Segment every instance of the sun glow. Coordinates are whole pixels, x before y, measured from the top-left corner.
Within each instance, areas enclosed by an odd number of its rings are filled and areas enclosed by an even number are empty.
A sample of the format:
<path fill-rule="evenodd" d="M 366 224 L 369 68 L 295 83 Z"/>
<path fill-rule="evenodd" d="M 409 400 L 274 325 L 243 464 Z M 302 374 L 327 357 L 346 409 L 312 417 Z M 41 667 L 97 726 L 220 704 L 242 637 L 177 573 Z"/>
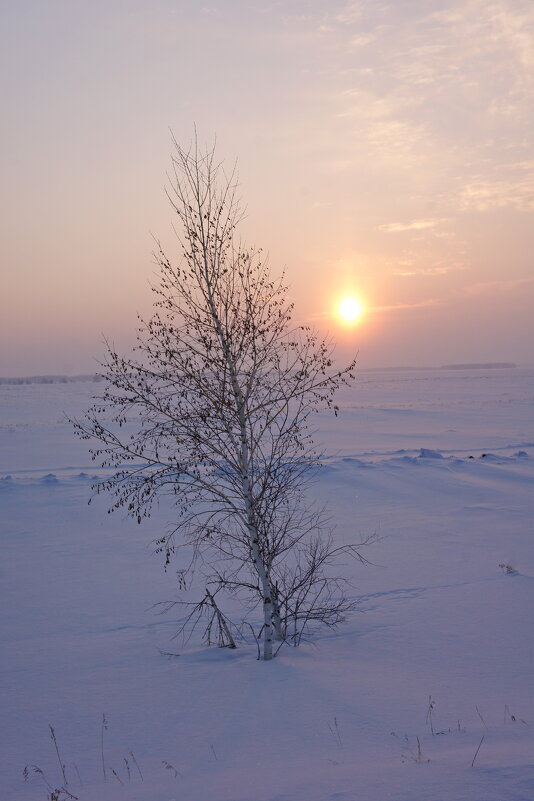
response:
<path fill-rule="evenodd" d="M 352 296 L 346 296 L 339 302 L 337 310 L 339 315 L 344 322 L 349 323 L 355 323 L 362 313 L 362 306 L 360 302 Z"/>

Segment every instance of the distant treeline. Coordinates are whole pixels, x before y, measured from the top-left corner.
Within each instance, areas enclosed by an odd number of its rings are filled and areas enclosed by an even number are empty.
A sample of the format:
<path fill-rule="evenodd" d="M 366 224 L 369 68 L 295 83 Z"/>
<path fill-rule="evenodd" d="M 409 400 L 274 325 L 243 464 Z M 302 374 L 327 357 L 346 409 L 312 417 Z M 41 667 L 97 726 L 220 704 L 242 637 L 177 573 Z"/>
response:
<path fill-rule="evenodd" d="M 12 377 L 0 377 L 0 385 L 48 384 L 55 384 L 60 383 L 64 384 L 76 382 L 87 381 L 97 382 L 102 380 L 101 376 L 93 375 L 77 375 L 73 376 L 57 375 L 46 375 L 44 376 Z"/>
<path fill-rule="evenodd" d="M 103 380 L 101 376 L 92 374 L 94 375 L 76 375 L 72 376 L 60 375 L 49 375 L 18 377 L 0 377 L 0 385 L 50 384 L 64 384 L 78 382 L 88 382 L 86 381 L 98 382 Z M 443 365 L 436 369 L 449 370 L 486 369 L 509 368 L 517 368 L 516 364 L 509 362 L 493 362 L 489 363 L 472 363 Z M 388 372 L 421 371 L 435 369 L 431 367 L 411 366 L 402 366 L 400 367 L 393 367 L 361 368 L 360 372 Z"/>
<path fill-rule="evenodd" d="M 455 364 L 443 365 L 440 369 L 486 369 L 509 368 L 517 368 L 516 364 L 509 362 L 492 362 L 488 363 L 477 363 Z"/>

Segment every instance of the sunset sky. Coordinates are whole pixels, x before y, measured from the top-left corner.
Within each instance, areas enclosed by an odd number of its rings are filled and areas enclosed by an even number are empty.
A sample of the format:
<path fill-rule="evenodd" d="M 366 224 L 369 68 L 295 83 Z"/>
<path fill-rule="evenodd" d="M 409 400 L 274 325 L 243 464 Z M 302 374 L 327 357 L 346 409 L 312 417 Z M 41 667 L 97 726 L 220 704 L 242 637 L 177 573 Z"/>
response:
<path fill-rule="evenodd" d="M 534 151 L 532 135 L 534 100 L 534 5 L 532 0 L 364 0 L 355 3 L 335 0 L 36 0 L 3 0 L 1 7 L 0 73 L 3 120 L 0 128 L 2 279 L 0 325 L 0 376 L 92 372 L 103 355 L 103 334 L 125 349 L 133 342 L 137 314 L 150 312 L 153 235 L 172 245 L 172 215 L 164 194 L 171 149 L 170 130 L 186 146 L 196 125 L 201 141 L 217 141 L 218 154 L 231 165 L 237 158 L 242 196 L 248 212 L 242 228 L 244 240 L 268 250 L 272 269 L 286 269 L 297 322 L 312 323 L 338 341 L 341 355 L 358 349 L 361 367 L 503 361 L 534 363 Z M 352 325 L 340 321 L 335 307 L 347 293 L 359 301 L 363 310 Z"/>

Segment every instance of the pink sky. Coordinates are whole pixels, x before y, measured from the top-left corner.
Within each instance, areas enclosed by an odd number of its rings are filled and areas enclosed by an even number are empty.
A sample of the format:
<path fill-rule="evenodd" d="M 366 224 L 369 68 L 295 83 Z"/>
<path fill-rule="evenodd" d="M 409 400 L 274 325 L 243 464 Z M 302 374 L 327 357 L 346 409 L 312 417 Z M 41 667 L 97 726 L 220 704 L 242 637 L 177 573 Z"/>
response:
<path fill-rule="evenodd" d="M 298 321 L 313 322 L 339 340 L 341 353 L 358 348 L 361 367 L 496 361 L 533 362 L 534 320 L 533 220 L 534 156 L 531 131 L 534 102 L 534 7 L 531 0 L 493 0 L 372 2 L 219 0 L 203 5 L 187 0 L 53 0 L 3 3 L 0 50 L 4 121 L 0 131 L 2 172 L 2 266 L 0 375 L 92 372 L 103 353 L 103 333 L 125 348 L 133 341 L 137 313 L 150 311 L 153 234 L 171 243 L 171 213 L 163 193 L 171 146 L 168 127 L 186 144 L 196 123 L 201 138 L 211 142 L 216 134 L 219 154 L 231 164 L 237 158 L 247 216 L 242 229 L 246 240 L 269 251 L 273 271 L 286 267 Z M 360 323 L 349 330 L 340 326 L 333 311 L 336 299 L 349 290 L 366 306 Z"/>

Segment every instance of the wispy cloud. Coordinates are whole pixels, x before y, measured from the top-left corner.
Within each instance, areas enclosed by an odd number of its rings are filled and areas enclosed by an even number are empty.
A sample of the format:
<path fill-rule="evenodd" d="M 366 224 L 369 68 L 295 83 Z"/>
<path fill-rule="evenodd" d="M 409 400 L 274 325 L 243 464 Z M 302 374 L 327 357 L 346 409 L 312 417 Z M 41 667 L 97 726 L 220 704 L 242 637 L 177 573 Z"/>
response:
<path fill-rule="evenodd" d="M 393 233 L 406 231 L 430 229 L 435 227 L 443 223 L 448 222 L 448 218 L 438 218 L 434 219 L 430 218 L 428 219 L 420 219 L 405 223 L 389 223 L 378 226 L 378 230 Z"/>
<path fill-rule="evenodd" d="M 525 211 L 534 210 L 534 170 L 527 170 L 520 175 L 506 179 L 493 179 L 480 176 L 465 184 L 461 190 L 459 200 L 460 209 L 467 211 L 474 210 L 482 212 L 500 208 L 511 207 Z"/>
<path fill-rule="evenodd" d="M 500 280 L 484 282 L 479 282 L 465 286 L 461 289 L 461 294 L 467 297 L 478 297 L 484 295 L 491 295 L 508 292 L 513 292 L 519 290 L 534 290 L 534 277 L 507 280 Z"/>
<path fill-rule="evenodd" d="M 436 298 L 432 298 L 410 303 L 402 303 L 383 305 L 370 305 L 365 307 L 364 314 L 365 316 L 377 313 L 386 313 L 401 312 L 439 306 L 442 302 Z M 306 321 L 299 321 L 301 325 L 305 322 L 316 322 L 332 320 L 337 317 L 335 311 L 322 311 L 309 316 Z"/>
<path fill-rule="evenodd" d="M 359 21 L 362 17 L 365 5 L 357 0 L 348 0 L 341 9 L 334 13 L 334 18 L 335 22 L 346 26 L 350 26 Z"/>
<path fill-rule="evenodd" d="M 465 269 L 465 264 L 461 262 L 440 264 L 418 268 L 403 267 L 401 266 L 397 269 L 392 270 L 390 274 L 401 277 L 424 276 L 442 276 L 454 272 Z"/>
<path fill-rule="evenodd" d="M 418 302 L 410 303 L 394 304 L 370 307 L 369 312 L 389 312 L 409 310 L 438 306 L 442 302 L 438 299 L 435 298 L 423 300 Z"/>
<path fill-rule="evenodd" d="M 350 39 L 350 45 L 354 47 L 363 47 L 368 45 L 375 41 L 376 37 L 374 33 L 365 33 L 355 36 Z"/>
<path fill-rule="evenodd" d="M 448 8 L 430 12 L 416 2 L 347 3 L 342 12 L 334 11 L 327 17 L 332 26 L 331 46 L 338 45 L 333 76 L 337 90 L 330 96 L 338 117 L 346 124 L 345 154 L 337 153 L 337 162 L 352 170 L 367 164 L 412 172 L 414 179 L 412 193 L 436 197 L 450 214 L 461 184 L 459 210 L 488 210 L 509 205 L 522 209 L 530 207 L 531 182 L 526 177 L 511 176 L 508 164 L 530 148 L 534 89 L 534 3 L 530 0 L 479 0 L 449 3 Z"/>

